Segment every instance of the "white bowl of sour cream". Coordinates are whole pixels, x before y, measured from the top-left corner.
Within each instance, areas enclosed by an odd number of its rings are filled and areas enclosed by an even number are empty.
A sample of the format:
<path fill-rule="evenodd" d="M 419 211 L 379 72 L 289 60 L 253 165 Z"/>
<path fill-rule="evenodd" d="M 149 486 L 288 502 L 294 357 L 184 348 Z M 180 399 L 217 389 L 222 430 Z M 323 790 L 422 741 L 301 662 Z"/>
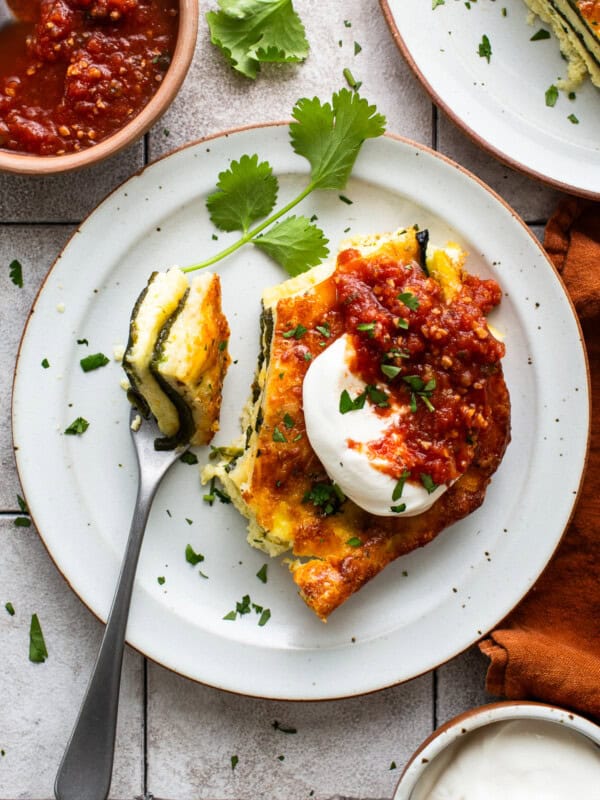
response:
<path fill-rule="evenodd" d="M 600 728 L 591 721 L 558 707 L 532 702 L 503 702 L 477 708 L 460 715 L 439 728 L 422 744 L 409 761 L 400 779 L 393 800 L 572 800 L 600 800 Z"/>

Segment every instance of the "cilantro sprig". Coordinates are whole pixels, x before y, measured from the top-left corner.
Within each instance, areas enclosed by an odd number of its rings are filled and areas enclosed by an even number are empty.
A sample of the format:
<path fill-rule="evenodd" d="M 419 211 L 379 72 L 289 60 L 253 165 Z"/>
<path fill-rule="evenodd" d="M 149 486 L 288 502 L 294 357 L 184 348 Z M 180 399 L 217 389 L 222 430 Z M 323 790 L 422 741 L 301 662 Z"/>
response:
<path fill-rule="evenodd" d="M 321 229 L 305 216 L 288 215 L 291 210 L 315 190 L 343 190 L 346 185 L 363 143 L 366 139 L 380 137 L 385 132 L 386 118 L 356 92 L 342 89 L 333 95 L 331 102 L 323 102 L 317 98 L 302 98 L 294 106 L 290 128 L 290 143 L 295 153 L 307 159 L 310 165 L 310 180 L 298 195 L 274 212 L 278 191 L 278 182 L 268 161 L 259 162 L 258 155 L 244 155 L 219 174 L 216 190 L 207 198 L 207 206 L 212 223 L 222 231 L 240 231 L 242 235 L 236 242 L 203 262 L 184 268 L 185 273 L 209 266 L 227 257 L 249 242 L 276 260 L 292 277 L 321 262 L 328 254 L 328 241 Z M 259 0 L 247 0 L 248 7 Z"/>
<path fill-rule="evenodd" d="M 303 23 L 293 7 L 291 0 L 219 0 L 219 12 L 211 11 L 206 14 L 211 36 L 211 42 L 219 47 L 235 70 L 252 79 L 256 78 L 262 63 L 291 63 L 303 61 L 308 54 L 309 47 Z"/>

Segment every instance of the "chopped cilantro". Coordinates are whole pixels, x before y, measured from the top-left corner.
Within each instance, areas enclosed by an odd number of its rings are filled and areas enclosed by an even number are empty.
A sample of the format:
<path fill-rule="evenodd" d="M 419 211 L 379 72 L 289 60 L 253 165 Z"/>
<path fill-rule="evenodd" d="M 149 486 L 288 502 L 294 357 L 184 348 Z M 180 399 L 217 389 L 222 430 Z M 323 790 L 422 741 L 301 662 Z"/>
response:
<path fill-rule="evenodd" d="M 232 755 L 230 761 L 232 770 L 236 770 L 235 769 L 239 762 L 239 759 L 237 755 Z"/>
<path fill-rule="evenodd" d="M 407 330 L 409 326 L 409 323 L 407 319 L 401 317 L 397 317 L 394 322 L 395 322 L 396 327 Z"/>
<path fill-rule="evenodd" d="M 381 364 L 380 367 L 381 371 L 388 377 L 392 379 L 396 377 L 401 371 L 400 367 L 388 364 Z"/>
<path fill-rule="evenodd" d="M 333 483 L 315 482 L 312 486 L 310 490 L 305 493 L 302 500 L 303 503 L 311 502 L 323 515 L 328 516 L 332 515 L 340 511 L 342 505 L 346 498 L 340 487 Z"/>
<path fill-rule="evenodd" d="M 264 609 L 262 612 L 258 621 L 258 626 L 262 627 L 263 626 L 267 623 L 271 616 L 271 613 L 269 609 Z"/>
<path fill-rule="evenodd" d="M 354 204 L 353 203 L 353 201 L 346 196 L 340 194 L 339 197 L 340 200 L 344 203 L 348 205 Z"/>
<path fill-rule="evenodd" d="M 33 614 L 31 618 L 29 638 L 29 660 L 35 663 L 44 663 L 48 655 L 48 653 L 40 623 L 37 614 Z"/>
<path fill-rule="evenodd" d="M 352 537 L 347 540 L 346 539 L 346 544 L 350 546 L 351 547 L 358 547 L 362 545 L 362 540 L 358 537 Z"/>
<path fill-rule="evenodd" d="M 198 459 L 196 455 L 190 451 L 186 451 L 179 459 L 180 462 L 190 465 L 194 465 L 198 463 Z"/>
<path fill-rule="evenodd" d="M 185 550 L 185 559 L 190 565 L 195 566 L 203 561 L 205 556 L 200 553 L 195 551 L 193 547 L 188 543 Z"/>
<path fill-rule="evenodd" d="M 15 615 L 15 610 L 13 605 L 10 601 L 5 603 L 5 609 L 11 617 Z"/>
<path fill-rule="evenodd" d="M 392 506 L 391 505 L 390 510 L 395 513 L 400 513 L 404 512 L 406 508 L 406 505 L 407 504 L 403 503 L 398 505 Z"/>
<path fill-rule="evenodd" d="M 543 40 L 550 39 L 550 32 L 544 29 L 540 29 L 530 37 L 530 41 L 538 41 Z"/>
<path fill-rule="evenodd" d="M 576 115 L 572 113 L 566 118 L 573 124 L 579 124 L 579 120 L 576 116 Z"/>
<path fill-rule="evenodd" d="M 77 339 L 77 344 L 82 345 L 89 346 L 89 341 L 85 338 L 80 338 L 82 339 Z"/>
<path fill-rule="evenodd" d="M 488 37 L 484 34 L 482 37 L 482 40 L 478 47 L 478 52 L 479 56 L 486 59 L 489 64 L 490 62 L 492 51 L 491 44 Z"/>
<path fill-rule="evenodd" d="M 291 417 L 289 413 L 286 413 L 283 418 L 283 423 L 286 428 L 289 429 L 293 428 L 295 423 L 294 422 L 293 418 Z"/>
<path fill-rule="evenodd" d="M 9 265 L 9 276 L 13 284 L 19 288 L 23 288 L 23 280 L 22 265 L 17 259 L 13 259 Z"/>
<path fill-rule="evenodd" d="M 356 41 L 354 43 L 354 54 L 355 56 L 359 54 L 362 50 L 362 48 L 360 44 Z"/>
<path fill-rule="evenodd" d="M 17 502 L 22 513 L 26 514 L 30 514 L 26 503 L 24 499 L 18 494 L 17 495 Z"/>
<path fill-rule="evenodd" d="M 410 471 L 404 470 L 397 482 L 393 491 L 392 496 L 392 500 L 395 501 L 401 498 L 405 483 L 410 476 Z"/>
<path fill-rule="evenodd" d="M 280 731 L 281 733 L 288 734 L 297 734 L 297 728 L 285 725 L 278 722 L 278 720 L 274 720 L 271 724 L 274 730 Z"/>
<path fill-rule="evenodd" d="M 354 410 L 359 410 L 364 407 L 367 397 L 367 389 L 352 399 L 348 391 L 344 389 L 340 395 L 339 406 L 339 410 L 341 414 L 344 414 Z"/>
<path fill-rule="evenodd" d="M 321 325 L 316 326 L 316 331 L 320 333 L 326 338 L 330 338 L 331 334 L 330 328 L 329 324 L 326 322 Z"/>
<path fill-rule="evenodd" d="M 273 430 L 272 439 L 275 442 L 282 443 L 286 443 L 287 441 L 286 437 L 281 431 L 278 426 L 275 426 Z"/>
<path fill-rule="evenodd" d="M 50 364 L 47 358 L 44 358 L 41 362 L 41 366 L 45 369 L 49 368 L 50 366 Z"/>
<path fill-rule="evenodd" d="M 409 292 L 403 292 L 398 295 L 397 298 L 399 300 L 407 307 L 411 310 L 416 310 L 419 306 L 419 300 L 413 293 Z"/>
<path fill-rule="evenodd" d="M 445 4 L 445 0 L 432 0 L 432 10 L 435 10 L 437 7 Z"/>
<path fill-rule="evenodd" d="M 17 517 L 14 521 L 14 525 L 17 527 L 30 527 L 31 525 L 31 520 L 27 517 Z"/>
<path fill-rule="evenodd" d="M 550 107 L 554 107 L 557 101 L 559 94 L 557 86 L 552 85 L 545 91 L 545 102 L 546 106 Z"/>
<path fill-rule="evenodd" d="M 259 570 L 256 574 L 256 576 L 261 582 L 266 584 L 267 582 L 267 576 L 268 564 L 265 563 Z"/>
<path fill-rule="evenodd" d="M 391 770 L 395 770 L 397 767 L 396 762 L 394 761 L 392 761 L 389 768 Z"/>
<path fill-rule="evenodd" d="M 81 367 L 84 372 L 88 372 L 104 366 L 109 363 L 109 358 L 102 353 L 95 353 L 87 356 L 80 360 Z"/>
<path fill-rule="evenodd" d="M 82 417 L 78 417 L 64 430 L 64 434 L 69 435 L 82 435 L 88 428 L 90 423 Z"/>
<path fill-rule="evenodd" d="M 430 475 L 425 473 L 421 473 L 420 476 L 421 482 L 423 486 L 429 494 L 433 493 L 439 486 L 435 483 Z"/>
<path fill-rule="evenodd" d="M 366 323 L 361 323 L 357 324 L 356 329 L 362 332 L 367 332 L 371 334 L 374 332 L 376 324 L 375 322 L 370 322 Z M 371 337 L 372 339 L 372 334 Z"/>
<path fill-rule="evenodd" d="M 303 337 L 306 332 L 307 332 L 307 328 L 301 324 L 298 324 L 292 329 L 282 333 L 283 338 L 293 338 L 297 340 Z"/>
<path fill-rule="evenodd" d="M 165 583 L 166 579 L 164 576 L 158 576 L 157 579 L 158 584 L 162 586 Z"/>

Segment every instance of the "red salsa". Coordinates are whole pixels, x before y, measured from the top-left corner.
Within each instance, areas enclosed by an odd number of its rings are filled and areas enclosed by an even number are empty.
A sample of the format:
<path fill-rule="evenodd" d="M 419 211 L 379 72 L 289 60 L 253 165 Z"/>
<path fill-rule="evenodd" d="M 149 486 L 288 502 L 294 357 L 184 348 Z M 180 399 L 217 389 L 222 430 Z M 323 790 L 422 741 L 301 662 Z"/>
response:
<path fill-rule="evenodd" d="M 479 432 L 488 425 L 490 410 L 486 389 L 487 377 L 497 369 L 506 348 L 488 330 L 485 314 L 500 302 L 501 292 L 497 282 L 464 274 L 461 287 L 448 303 L 440 286 L 416 261 L 403 263 L 387 255 L 361 256 L 357 250 L 349 249 L 340 253 L 335 278 L 339 307 L 343 315 L 345 332 L 350 336 L 355 352 L 350 369 L 372 387 L 385 390 L 369 398 L 379 414 L 389 417 L 390 424 L 385 436 L 366 445 L 368 454 L 382 469 L 397 479 L 421 480 L 427 488 L 455 480 L 467 469 L 474 456 Z M 364 444 L 350 442 L 351 446 L 365 448 Z"/>
<path fill-rule="evenodd" d="M 156 92 L 168 68 L 174 50 L 178 26 L 178 0 L 26 0 L 20 0 L 19 17 L 33 20 L 11 25 L 0 31 L 0 148 L 25 153 L 49 156 L 75 152 L 94 145 L 117 131 L 138 114 Z"/>

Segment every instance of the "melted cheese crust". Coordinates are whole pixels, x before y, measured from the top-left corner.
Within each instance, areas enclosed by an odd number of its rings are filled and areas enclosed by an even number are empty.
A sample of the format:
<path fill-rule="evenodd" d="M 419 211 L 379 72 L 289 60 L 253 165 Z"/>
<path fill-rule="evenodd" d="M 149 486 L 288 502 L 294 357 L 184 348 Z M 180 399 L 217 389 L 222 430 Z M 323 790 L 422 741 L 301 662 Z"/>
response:
<path fill-rule="evenodd" d="M 446 526 L 470 513 L 482 503 L 489 479 L 499 464 L 509 439 L 509 397 L 500 369 L 489 379 L 488 389 L 494 414 L 479 442 L 477 454 L 469 469 L 427 512 L 412 518 L 376 517 L 346 499 L 338 513 L 327 515 L 306 497 L 317 483 L 329 484 L 329 479 L 307 439 L 302 408 L 302 382 L 311 360 L 343 333 L 340 316 L 336 311 L 336 289 L 332 275 L 334 267 L 328 263 L 265 292 L 262 326 L 263 348 L 252 393 L 243 415 L 244 436 L 242 457 L 205 468 L 202 480 L 218 476 L 240 512 L 249 519 L 248 541 L 274 556 L 293 548 L 292 575 L 306 604 L 323 619 L 394 559 L 430 541 Z M 391 253 L 403 264 L 418 259 L 418 245 L 413 230 L 399 234 L 352 241 L 364 253 Z M 460 258 L 441 260 L 437 277 L 450 298 L 460 278 Z"/>

